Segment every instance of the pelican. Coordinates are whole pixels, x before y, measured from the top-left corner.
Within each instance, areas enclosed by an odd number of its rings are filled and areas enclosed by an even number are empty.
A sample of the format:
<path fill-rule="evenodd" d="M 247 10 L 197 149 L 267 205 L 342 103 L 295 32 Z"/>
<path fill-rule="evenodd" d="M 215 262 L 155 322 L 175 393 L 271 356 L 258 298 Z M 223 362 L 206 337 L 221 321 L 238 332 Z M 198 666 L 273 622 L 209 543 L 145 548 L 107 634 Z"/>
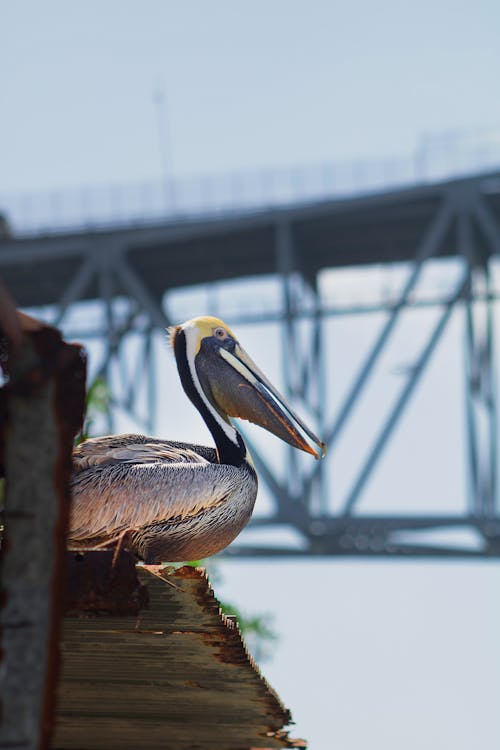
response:
<path fill-rule="evenodd" d="M 75 449 L 69 539 L 69 548 L 74 549 L 117 546 L 118 540 L 147 563 L 185 561 L 208 557 L 227 547 L 245 526 L 251 517 L 257 494 L 257 476 L 250 455 L 240 434 L 229 418 L 238 417 L 254 422 L 293 446 L 320 458 L 325 454 L 326 447 L 293 411 L 240 345 L 233 332 L 217 317 L 203 316 L 169 329 L 170 339 L 183 389 L 204 420 L 214 439 L 214 448 L 132 434 L 87 439 Z"/>

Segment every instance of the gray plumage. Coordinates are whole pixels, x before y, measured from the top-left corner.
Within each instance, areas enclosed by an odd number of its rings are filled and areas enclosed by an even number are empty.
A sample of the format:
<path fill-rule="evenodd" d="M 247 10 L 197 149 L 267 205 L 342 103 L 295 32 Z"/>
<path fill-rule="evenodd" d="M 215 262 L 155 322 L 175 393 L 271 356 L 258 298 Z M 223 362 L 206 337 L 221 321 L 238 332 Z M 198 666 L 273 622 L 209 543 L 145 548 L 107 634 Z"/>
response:
<path fill-rule="evenodd" d="M 246 525 L 252 513 L 257 493 L 257 478 L 254 470 L 246 463 L 238 467 L 218 463 L 215 448 L 157 439 L 139 435 L 119 435 L 87 440 L 75 449 L 69 540 L 70 547 L 74 549 L 114 545 L 119 539 L 147 562 L 199 559 L 214 554 L 228 545 Z"/>

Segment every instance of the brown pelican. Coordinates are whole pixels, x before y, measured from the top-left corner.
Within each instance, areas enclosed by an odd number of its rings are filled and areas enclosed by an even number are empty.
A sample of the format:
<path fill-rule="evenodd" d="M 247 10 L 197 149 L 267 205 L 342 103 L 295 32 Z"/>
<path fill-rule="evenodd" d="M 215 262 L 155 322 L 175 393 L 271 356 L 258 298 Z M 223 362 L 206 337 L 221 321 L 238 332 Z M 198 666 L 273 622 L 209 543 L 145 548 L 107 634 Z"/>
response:
<path fill-rule="evenodd" d="M 260 425 L 293 446 L 320 458 L 325 454 L 325 446 L 290 408 L 282 397 L 242 348 L 231 330 L 216 317 L 198 317 L 170 330 L 170 339 L 182 385 L 188 397 L 201 414 L 213 437 L 216 448 L 162 440 L 140 435 L 109 436 L 87 440 L 75 449 L 69 544 L 71 549 L 113 546 L 120 542 L 147 562 L 194 560 L 212 555 L 226 547 L 246 525 L 252 513 L 257 493 L 257 476 L 245 444 L 229 417 L 240 417 Z M 307 442 L 306 437 L 319 448 L 319 452 Z"/>

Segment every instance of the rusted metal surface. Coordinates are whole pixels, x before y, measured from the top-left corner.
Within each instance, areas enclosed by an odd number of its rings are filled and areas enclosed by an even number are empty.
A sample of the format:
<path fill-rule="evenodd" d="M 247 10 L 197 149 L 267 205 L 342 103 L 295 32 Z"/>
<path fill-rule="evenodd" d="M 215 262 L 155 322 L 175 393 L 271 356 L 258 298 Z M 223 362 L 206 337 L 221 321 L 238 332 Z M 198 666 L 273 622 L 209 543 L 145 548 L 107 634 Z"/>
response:
<path fill-rule="evenodd" d="M 149 606 L 133 616 L 92 616 L 88 610 L 80 612 L 80 617 L 65 617 L 62 642 L 63 666 L 59 689 L 56 730 L 52 746 L 56 750 L 204 750 L 243 750 L 288 747 L 306 747 L 303 742 L 290 740 L 284 728 L 290 721 L 290 714 L 260 673 L 245 647 L 236 623 L 223 615 L 203 570 L 187 567 L 176 570 L 154 566 L 137 566 L 138 577 L 149 591 Z M 113 554 L 89 552 L 87 556 L 98 555 L 94 571 L 101 569 L 104 579 L 108 579 Z"/>
<path fill-rule="evenodd" d="M 85 391 L 85 363 L 80 346 L 65 344 L 58 331 L 14 312 L 7 294 L 2 294 L 0 307 L 3 330 L 2 362 L 7 381 L 0 394 L 0 448 L 6 483 L 4 520 L 5 526 L 1 563 L 2 606 L 0 613 L 2 632 L 2 679 L 1 683 L 2 717 L 0 748 L 15 747 L 19 750 L 31 750 L 48 747 L 53 721 L 58 665 L 58 644 L 64 586 L 63 560 L 69 508 L 69 483 L 73 438 L 82 421 Z"/>
<path fill-rule="evenodd" d="M 121 551 L 117 554 L 107 551 L 95 551 L 91 553 L 67 552 L 65 564 L 66 574 L 66 588 L 65 611 L 66 616 L 73 616 L 138 615 L 140 610 L 148 606 L 148 591 L 146 585 L 140 582 L 136 570 L 135 559 L 129 552 Z"/>
<path fill-rule="evenodd" d="M 0 330 L 11 346 L 19 346 L 22 339 L 22 328 L 14 302 L 8 290 L 0 278 Z"/>

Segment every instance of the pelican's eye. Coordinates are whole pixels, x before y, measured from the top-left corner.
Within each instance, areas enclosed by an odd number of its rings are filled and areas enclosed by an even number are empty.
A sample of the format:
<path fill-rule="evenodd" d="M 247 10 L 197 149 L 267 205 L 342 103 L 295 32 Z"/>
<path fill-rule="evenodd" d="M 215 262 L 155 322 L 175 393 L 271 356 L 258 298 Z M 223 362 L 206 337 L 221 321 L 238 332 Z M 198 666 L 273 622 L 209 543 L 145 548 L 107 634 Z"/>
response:
<path fill-rule="evenodd" d="M 213 329 L 213 334 L 217 339 L 222 340 L 223 340 L 229 337 L 225 329 L 221 327 L 216 327 L 218 328 Z"/>

